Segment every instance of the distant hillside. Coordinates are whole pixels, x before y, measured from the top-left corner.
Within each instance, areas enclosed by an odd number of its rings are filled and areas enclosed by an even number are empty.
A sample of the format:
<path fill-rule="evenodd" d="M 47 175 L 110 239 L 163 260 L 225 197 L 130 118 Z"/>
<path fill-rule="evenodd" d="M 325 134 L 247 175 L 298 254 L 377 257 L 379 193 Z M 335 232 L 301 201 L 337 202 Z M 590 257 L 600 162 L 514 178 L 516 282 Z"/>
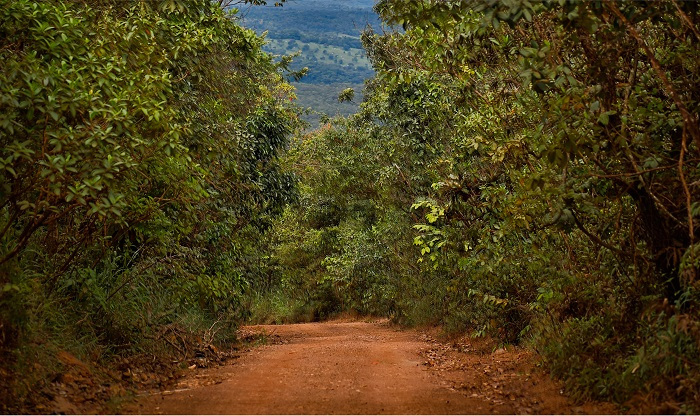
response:
<path fill-rule="evenodd" d="M 308 75 L 299 83 L 294 83 L 298 88 L 299 103 L 303 106 L 332 116 L 338 114 L 347 115 L 354 112 L 362 98 L 361 94 L 364 80 L 373 76 L 374 72 L 361 46 L 360 33 L 369 26 L 379 29 L 379 18 L 373 10 L 374 0 L 288 0 L 283 7 L 244 7 L 239 12 L 244 25 L 253 29 L 260 33 L 267 32 L 267 51 L 277 55 L 285 55 L 297 52 L 301 52 L 292 65 L 294 69 L 309 68 Z M 354 103 L 337 103 L 337 93 L 348 87 L 355 88 L 357 93 Z M 318 122 L 319 116 L 310 116 L 306 119 L 313 123 Z"/>
<path fill-rule="evenodd" d="M 260 31 L 268 31 L 271 39 L 293 39 L 343 47 L 360 48 L 359 34 L 368 24 L 378 28 L 379 20 L 372 8 L 373 1 L 335 1 L 298 0 L 285 3 L 285 7 L 251 7 L 240 11 L 245 25 Z"/>

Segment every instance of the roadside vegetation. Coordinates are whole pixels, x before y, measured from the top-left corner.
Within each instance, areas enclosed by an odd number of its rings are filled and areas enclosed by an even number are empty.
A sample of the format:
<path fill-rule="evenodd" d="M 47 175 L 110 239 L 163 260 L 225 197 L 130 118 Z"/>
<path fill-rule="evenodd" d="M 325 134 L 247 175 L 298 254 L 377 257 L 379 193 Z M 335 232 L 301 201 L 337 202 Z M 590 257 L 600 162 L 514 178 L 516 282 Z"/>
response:
<path fill-rule="evenodd" d="M 0 2 L 0 254 L 0 341 L 2 385 L 0 401 L 3 412 L 31 411 L 33 403 L 44 398 L 33 393 L 49 387 L 66 365 L 56 358 L 66 351 L 95 365 L 111 365 L 123 357 L 144 356 L 185 360 L 214 342 L 227 342 L 242 317 L 241 298 L 264 255 L 257 247 L 260 236 L 294 196 L 293 173 L 282 170 L 277 158 L 300 123 L 292 104 L 293 90 L 283 79 L 284 68 L 261 49 L 264 41 L 208 0 L 138 1 L 115 4 L 111 1 L 54 1 L 4 0 Z"/>
<path fill-rule="evenodd" d="M 357 114 L 326 120 L 318 130 L 306 132 L 293 96 L 291 61 L 262 51 L 265 40 L 210 0 L 143 0 L 126 9 L 101 0 L 65 1 L 0 0 L 0 340 L 3 411 L 31 411 L 36 394 L 61 375 L 64 352 L 106 369 L 134 356 L 184 363 L 188 354 L 232 342 L 240 322 L 311 322 L 343 312 L 387 316 L 404 325 L 441 325 L 448 332 L 492 337 L 502 344 L 529 344 L 575 399 L 606 399 L 638 412 L 697 413 L 700 409 L 700 130 L 698 123 L 700 84 L 700 7 L 692 1 L 427 1 L 381 0 L 375 6 L 387 30 L 365 29 L 361 41 L 376 76 L 365 81 Z M 353 98 L 349 80 L 342 85 L 342 101 Z"/>
<path fill-rule="evenodd" d="M 266 307 L 292 308 L 295 315 L 319 318 L 347 308 L 366 314 L 387 315 L 406 325 L 441 324 L 449 331 L 491 336 L 503 343 L 526 343 L 538 351 L 550 372 L 566 381 L 568 392 L 579 399 L 606 399 L 639 411 L 693 413 L 700 409 L 700 334 L 699 299 L 700 133 L 698 122 L 700 39 L 698 6 L 691 2 L 497 2 L 384 0 L 375 6 L 385 22 L 403 29 L 378 33 L 366 30 L 362 42 L 378 75 L 367 82 L 360 111 L 352 117 L 336 119 L 293 142 L 285 162 L 300 178 L 299 198 L 276 223 L 271 263 L 278 278 Z"/>

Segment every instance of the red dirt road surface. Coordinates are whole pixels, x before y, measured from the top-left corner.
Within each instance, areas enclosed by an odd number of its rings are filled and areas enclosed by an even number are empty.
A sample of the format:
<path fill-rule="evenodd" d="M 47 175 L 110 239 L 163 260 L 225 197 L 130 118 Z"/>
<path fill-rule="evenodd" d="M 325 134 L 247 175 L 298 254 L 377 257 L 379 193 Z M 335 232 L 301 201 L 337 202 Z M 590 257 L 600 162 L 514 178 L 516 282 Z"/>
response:
<path fill-rule="evenodd" d="M 265 333 L 268 344 L 253 349 L 226 366 L 207 370 L 195 370 L 174 389 L 145 398 L 129 412 L 156 414 L 411 414 L 570 413 L 610 413 L 616 410 L 609 405 L 595 404 L 576 406 L 560 393 L 560 387 L 545 375 L 533 369 L 531 354 L 523 350 L 476 351 L 470 340 L 439 343 L 427 334 L 411 330 L 397 330 L 385 322 L 334 322 L 248 327 L 243 330 Z"/>

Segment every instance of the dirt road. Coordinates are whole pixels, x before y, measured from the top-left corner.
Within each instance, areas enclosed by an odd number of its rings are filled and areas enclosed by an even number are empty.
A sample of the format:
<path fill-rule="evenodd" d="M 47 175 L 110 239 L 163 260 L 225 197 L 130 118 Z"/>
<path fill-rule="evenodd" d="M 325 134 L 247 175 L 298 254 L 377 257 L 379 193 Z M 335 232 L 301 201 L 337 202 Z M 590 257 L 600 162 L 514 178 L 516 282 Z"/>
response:
<path fill-rule="evenodd" d="M 468 342 L 439 343 L 424 333 L 397 330 L 384 322 L 336 322 L 248 327 L 247 331 L 265 332 L 270 343 L 251 350 L 229 365 L 211 370 L 195 370 L 173 391 L 153 395 L 142 400 L 132 413 L 197 414 L 467 414 L 501 413 L 611 413 L 614 409 L 598 405 L 574 406 L 561 394 L 557 385 L 542 374 L 534 374 L 528 353 L 521 351 L 471 352 Z"/>

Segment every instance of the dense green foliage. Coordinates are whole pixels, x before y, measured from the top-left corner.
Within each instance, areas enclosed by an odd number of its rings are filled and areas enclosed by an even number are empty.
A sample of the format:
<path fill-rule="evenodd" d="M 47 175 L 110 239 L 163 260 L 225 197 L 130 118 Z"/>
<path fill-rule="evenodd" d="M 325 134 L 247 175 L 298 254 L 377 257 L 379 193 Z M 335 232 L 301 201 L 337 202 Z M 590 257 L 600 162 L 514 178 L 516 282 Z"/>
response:
<path fill-rule="evenodd" d="M 695 2 L 559 1 L 425 1 L 383 0 L 375 7 L 387 24 L 404 26 L 402 31 L 364 34 L 363 42 L 378 76 L 368 82 L 360 113 L 347 120 L 340 119 L 293 143 L 288 162 L 301 178 L 300 199 L 276 225 L 278 237 L 273 262 L 278 278 L 278 290 L 305 299 L 317 316 L 341 309 L 389 315 L 404 323 L 441 322 L 451 330 L 490 335 L 508 343 L 529 342 L 539 351 L 554 374 L 565 379 L 571 392 L 581 398 L 605 398 L 655 411 L 696 412 L 700 409 L 700 292 L 698 270 L 700 263 L 700 132 L 698 125 L 700 82 L 700 10 Z"/>
<path fill-rule="evenodd" d="M 377 76 L 366 81 L 359 113 L 330 120 L 316 131 L 288 139 L 302 127 L 293 103 L 289 57 L 275 58 L 262 50 L 265 40 L 222 9 L 265 1 L 143 0 L 119 8 L 104 0 L 64 1 L 0 0 L 0 348 L 3 374 L 11 374 L 62 348 L 100 360 L 142 353 L 188 355 L 184 333 L 230 336 L 229 330 L 244 319 L 278 322 L 321 319 L 343 311 L 389 316 L 406 325 L 440 323 L 449 331 L 488 335 L 504 343 L 529 343 L 576 398 L 605 398 L 645 412 L 698 412 L 700 408 L 700 130 L 698 123 L 700 84 L 700 8 L 695 2 L 458 0 L 381 0 L 375 5 L 386 26 L 403 30 L 365 31 L 361 40 Z M 13 404 L 52 379 L 50 366 L 15 384 Z M 354 98 L 348 82 L 322 92 L 336 103 Z M 316 38 L 312 44 L 331 44 L 338 53 L 333 62 L 354 56 L 353 46 Z M 275 40 L 304 49 L 301 37 Z M 329 11 L 324 22 L 332 26 L 338 17 Z"/>
<path fill-rule="evenodd" d="M 218 327 L 234 327 L 241 312 L 241 297 L 255 268 L 259 236 L 294 196 L 293 175 L 282 171 L 277 158 L 299 123 L 296 111 L 290 107 L 291 87 L 283 81 L 283 68 L 261 49 L 264 41 L 208 0 L 141 1 L 114 6 L 108 1 L 56 1 L 3 0 L 0 4 L 0 314 L 0 344 L 3 366 L 21 365 L 32 358 L 32 345 L 48 342 L 43 351 L 62 348 L 103 358 L 173 347 L 184 353 L 186 349 L 165 338 L 168 331 L 195 331 L 218 322 Z M 36 379 L 47 384 L 51 376 L 36 374 Z M 17 386 L 33 387 L 25 380 Z"/>

